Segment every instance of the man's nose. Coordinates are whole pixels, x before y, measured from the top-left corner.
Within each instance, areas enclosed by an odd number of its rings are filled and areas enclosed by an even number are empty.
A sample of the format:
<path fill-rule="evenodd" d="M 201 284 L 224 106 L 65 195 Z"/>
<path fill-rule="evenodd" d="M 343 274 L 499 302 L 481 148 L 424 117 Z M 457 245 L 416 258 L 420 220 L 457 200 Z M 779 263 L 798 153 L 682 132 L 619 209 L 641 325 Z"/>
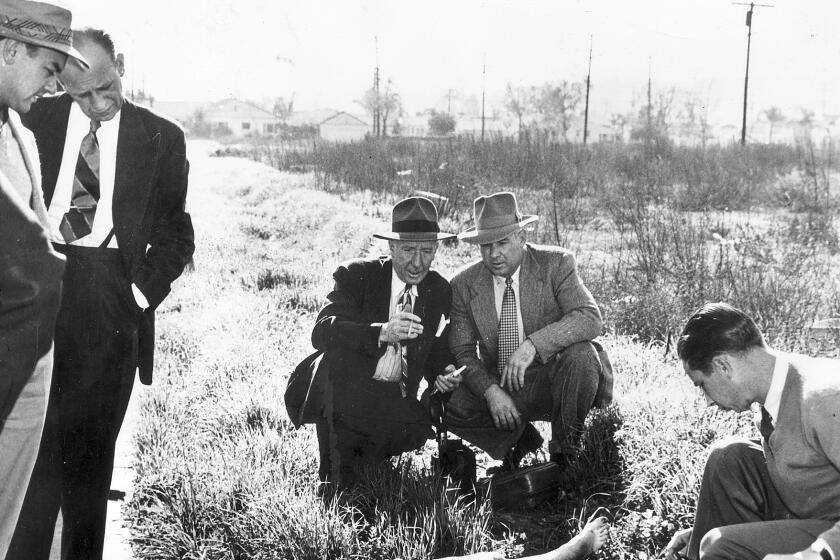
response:
<path fill-rule="evenodd" d="M 418 267 L 422 266 L 422 257 L 420 253 L 418 252 L 413 255 L 411 259 L 411 264 L 416 267 Z"/>
<path fill-rule="evenodd" d="M 46 92 L 50 94 L 54 94 L 57 92 L 57 88 L 58 80 L 56 76 L 51 76 L 46 84 L 44 88 Z"/>

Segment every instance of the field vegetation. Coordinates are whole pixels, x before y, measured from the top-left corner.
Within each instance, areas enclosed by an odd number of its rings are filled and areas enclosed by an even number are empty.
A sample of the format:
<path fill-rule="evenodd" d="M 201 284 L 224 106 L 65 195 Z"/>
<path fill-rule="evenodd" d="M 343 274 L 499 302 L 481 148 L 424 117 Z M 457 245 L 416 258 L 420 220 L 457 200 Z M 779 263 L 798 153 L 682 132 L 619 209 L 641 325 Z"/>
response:
<path fill-rule="evenodd" d="M 139 559 L 420 559 L 502 548 L 510 557 L 544 551 L 565 541 L 597 507 L 607 506 L 613 521 L 612 539 L 596 557 L 620 559 L 653 558 L 676 528 L 689 526 L 708 445 L 727 434 L 755 435 L 749 414 L 736 415 L 709 408 L 685 377 L 673 355 L 672 340 L 688 313 L 704 301 L 724 299 L 751 312 L 777 347 L 837 356 L 838 341 L 818 344 L 807 337 L 807 327 L 815 317 L 840 316 L 836 184 L 830 152 L 808 147 L 761 146 L 696 149 L 638 145 L 582 147 L 548 142 L 450 140 L 435 142 L 393 140 L 342 145 L 262 145 L 242 152 L 282 170 L 237 158 L 210 158 L 194 152 L 190 200 L 198 241 L 195 270 L 183 277 L 160 313 L 156 382 L 143 405 L 137 445 L 135 494 L 126 509 Z M 356 491 L 327 502 L 318 497 L 317 447 L 312 426 L 294 431 L 281 401 L 289 371 L 309 350 L 309 333 L 338 261 L 385 251 L 369 234 L 387 226 L 393 202 L 415 190 L 444 195 L 443 229 L 459 230 L 468 225 L 474 195 L 502 189 L 515 190 L 524 212 L 542 216 L 532 240 L 565 245 L 577 253 L 582 276 L 601 306 L 607 324 L 604 339 L 616 371 L 616 402 L 611 408 L 594 412 L 565 486 L 556 497 L 530 511 L 495 511 L 480 491 L 475 498 L 457 496 L 435 477 L 429 461 L 434 445 L 403 456 Z M 435 264 L 446 276 L 478 254 L 473 247 L 455 243 L 442 246 Z M 480 472 L 490 460 L 480 455 Z"/>

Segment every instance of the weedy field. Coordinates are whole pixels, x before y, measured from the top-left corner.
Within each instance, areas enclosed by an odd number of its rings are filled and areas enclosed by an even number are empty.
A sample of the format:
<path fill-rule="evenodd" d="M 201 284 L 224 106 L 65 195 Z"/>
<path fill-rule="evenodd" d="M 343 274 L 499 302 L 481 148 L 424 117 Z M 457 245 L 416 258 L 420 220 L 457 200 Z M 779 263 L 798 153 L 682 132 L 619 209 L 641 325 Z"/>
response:
<path fill-rule="evenodd" d="M 662 548 L 674 530 L 690 524 L 695 496 L 710 443 L 729 434 L 755 434 L 749 415 L 736 415 L 709 408 L 681 371 L 669 343 L 687 313 L 701 301 L 724 298 L 753 312 L 778 347 L 837 354 L 838 345 L 812 346 L 804 328 L 816 316 L 840 315 L 835 230 L 831 217 L 817 229 L 808 225 L 825 213 L 749 205 L 738 212 L 679 207 L 649 198 L 638 204 L 627 191 L 624 216 L 599 204 L 597 192 L 559 199 L 553 186 L 517 188 L 524 211 L 544 216 L 532 239 L 565 244 L 576 251 L 584 280 L 602 306 L 608 328 L 603 339 L 616 369 L 616 402 L 611 409 L 594 412 L 566 487 L 553 499 L 531 511 L 497 512 L 479 495 L 476 500 L 457 499 L 435 479 L 429 461 L 434 445 L 405 456 L 357 490 L 327 505 L 318 497 L 316 440 L 311 426 L 295 431 L 285 414 L 282 397 L 289 371 L 310 351 L 309 333 L 337 262 L 386 250 L 369 235 L 387 225 L 391 204 L 410 190 L 430 186 L 393 173 L 387 188 L 373 190 L 317 172 L 288 173 L 242 158 L 210 158 L 207 144 L 192 144 L 190 208 L 196 228 L 195 268 L 183 276 L 160 311 L 156 381 L 144 402 L 136 442 L 136 492 L 126 508 L 136 555 L 144 559 L 421 559 L 503 548 L 509 557 L 546 550 L 567 540 L 597 507 L 607 506 L 613 521 L 612 539 L 596 557 L 620 559 L 650 558 Z M 470 245 L 441 246 L 435 265 L 446 275 L 477 254 Z M 444 213 L 443 228 L 462 229 L 472 200 L 466 193 Z M 773 177 L 796 182 L 797 166 L 795 162 Z M 557 218 L 575 203 L 580 210 Z"/>

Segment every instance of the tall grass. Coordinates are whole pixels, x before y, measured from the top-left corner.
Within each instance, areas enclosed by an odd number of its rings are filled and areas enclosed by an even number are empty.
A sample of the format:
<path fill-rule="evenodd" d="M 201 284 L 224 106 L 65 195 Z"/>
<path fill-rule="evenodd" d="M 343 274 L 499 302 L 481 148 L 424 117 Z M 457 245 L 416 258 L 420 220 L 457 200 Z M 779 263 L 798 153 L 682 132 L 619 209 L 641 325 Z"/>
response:
<path fill-rule="evenodd" d="M 546 184 L 518 190 L 523 210 L 544 215 L 532 238 L 555 243 L 559 235 L 576 251 L 582 275 L 604 311 L 609 333 L 603 338 L 617 371 L 614 407 L 591 414 L 578 458 L 571 466 L 560 494 L 530 511 L 495 511 L 483 495 L 458 499 L 430 471 L 431 444 L 375 474 L 359 489 L 327 501 L 318 496 L 317 446 L 312 428 L 292 429 L 281 402 L 289 370 L 309 351 L 309 335 L 319 303 L 331 287 L 330 274 L 339 261 L 383 249 L 372 245 L 370 235 L 388 222 L 390 204 L 405 191 L 372 192 L 341 187 L 341 197 L 322 192 L 324 175 L 275 173 L 264 166 L 235 159 L 194 159 L 192 210 L 200 236 L 195 270 L 180 280 L 161 315 L 155 386 L 143 405 L 141 427 L 136 439 L 136 490 L 127 510 L 137 557 L 157 560 L 196 559 L 428 558 L 501 548 L 510 556 L 544 551 L 565 541 L 598 506 L 606 506 L 613 517 L 613 538 L 596 557 L 626 560 L 654 556 L 676 528 L 689 526 L 709 443 L 729 434 L 756 435 L 749 418 L 708 409 L 682 372 L 667 344 L 688 312 L 707 299 L 726 299 L 747 308 L 782 349 L 802 347 L 805 326 L 813 315 L 840 313 L 836 258 L 829 243 L 806 225 L 808 212 L 688 212 L 652 197 L 627 198 L 621 220 L 594 196 L 602 177 L 590 167 L 594 152 L 564 151 L 569 167 L 555 166 L 560 191 Z M 441 246 L 435 264 L 446 275 L 476 254 L 472 245 Z M 444 219 L 444 228 L 458 229 L 467 223 L 467 212 L 456 204 Z M 490 460 L 479 454 L 480 473 Z M 669 172 L 654 163 L 652 174 Z M 552 206 L 563 220 L 552 220 Z"/>

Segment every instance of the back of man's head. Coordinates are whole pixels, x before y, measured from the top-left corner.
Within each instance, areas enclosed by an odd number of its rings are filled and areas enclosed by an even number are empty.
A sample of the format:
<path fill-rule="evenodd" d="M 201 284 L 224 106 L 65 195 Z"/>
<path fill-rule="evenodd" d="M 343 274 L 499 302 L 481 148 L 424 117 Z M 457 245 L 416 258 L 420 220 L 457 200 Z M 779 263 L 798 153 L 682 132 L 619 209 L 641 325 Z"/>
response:
<path fill-rule="evenodd" d="M 755 322 L 744 312 L 725 303 L 708 303 L 693 314 L 686 324 L 677 344 L 677 352 L 679 357 L 690 369 L 708 373 L 713 357 L 725 353 L 741 353 L 753 348 L 766 346 L 764 340 Z"/>

